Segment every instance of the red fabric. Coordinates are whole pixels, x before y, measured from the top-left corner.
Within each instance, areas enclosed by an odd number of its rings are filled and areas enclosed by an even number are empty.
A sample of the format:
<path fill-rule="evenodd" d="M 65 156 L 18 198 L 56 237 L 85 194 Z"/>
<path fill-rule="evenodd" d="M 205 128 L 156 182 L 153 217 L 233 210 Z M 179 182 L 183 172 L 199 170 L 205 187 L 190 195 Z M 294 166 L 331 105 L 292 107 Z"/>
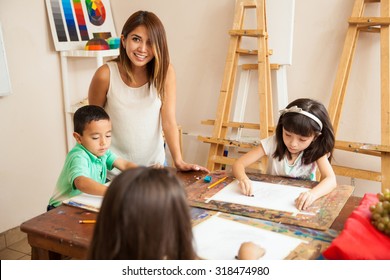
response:
<path fill-rule="evenodd" d="M 360 204 L 347 219 L 344 227 L 339 236 L 334 239 L 328 249 L 323 252 L 323 256 L 327 259 L 342 260 L 366 260 L 381 259 L 390 260 L 390 237 L 377 230 L 370 222 L 371 213 L 369 209 L 370 205 L 378 203 L 378 199 L 376 194 L 365 194 Z"/>

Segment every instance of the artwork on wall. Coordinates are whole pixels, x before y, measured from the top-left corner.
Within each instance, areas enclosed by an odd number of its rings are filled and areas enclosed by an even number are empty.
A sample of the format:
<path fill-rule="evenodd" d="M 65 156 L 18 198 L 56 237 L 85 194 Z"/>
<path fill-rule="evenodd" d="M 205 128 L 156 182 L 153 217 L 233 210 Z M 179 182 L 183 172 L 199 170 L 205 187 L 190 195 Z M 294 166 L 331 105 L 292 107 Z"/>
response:
<path fill-rule="evenodd" d="M 116 33 L 109 0 L 46 0 L 46 5 L 53 39 L 56 51 L 83 49 L 88 41 L 94 38 L 109 39 L 107 38 L 116 37 Z"/>
<path fill-rule="evenodd" d="M 1 22 L 0 25 L 0 96 L 5 96 L 11 94 L 11 85 L 8 68 L 7 64 L 7 60 L 5 50 L 3 39 Z"/>

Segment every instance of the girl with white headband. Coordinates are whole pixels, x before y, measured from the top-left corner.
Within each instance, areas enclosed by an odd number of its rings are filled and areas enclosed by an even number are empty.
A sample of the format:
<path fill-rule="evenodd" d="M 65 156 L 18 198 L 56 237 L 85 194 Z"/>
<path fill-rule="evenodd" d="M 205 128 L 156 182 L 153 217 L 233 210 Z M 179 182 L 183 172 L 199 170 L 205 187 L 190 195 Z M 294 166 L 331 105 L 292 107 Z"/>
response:
<path fill-rule="evenodd" d="M 300 210 L 305 210 L 316 200 L 332 191 L 337 186 L 336 177 L 328 159 L 331 155 L 334 148 L 335 139 L 333 130 L 328 113 L 324 105 L 314 100 L 301 98 L 292 102 L 284 109 L 280 111 L 280 117 L 274 135 L 260 141 L 262 143 L 241 157 L 236 160 L 233 166 L 233 174 L 239 181 L 239 185 L 244 195 L 252 196 L 252 189 L 251 182 L 244 169 L 264 156 L 268 156 L 267 170 L 267 174 L 290 177 L 315 181 L 317 166 L 321 175 L 321 180 L 318 185 L 313 188 L 309 191 L 301 193 L 296 200 L 296 207 Z"/>

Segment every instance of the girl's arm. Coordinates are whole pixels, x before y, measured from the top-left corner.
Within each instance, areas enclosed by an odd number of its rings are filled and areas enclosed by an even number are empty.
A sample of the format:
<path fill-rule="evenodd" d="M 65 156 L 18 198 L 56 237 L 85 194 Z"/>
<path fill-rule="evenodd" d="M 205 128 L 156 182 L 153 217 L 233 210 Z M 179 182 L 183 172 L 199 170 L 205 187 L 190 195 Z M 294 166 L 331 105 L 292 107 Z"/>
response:
<path fill-rule="evenodd" d="M 248 177 L 245 172 L 245 168 L 247 167 L 258 160 L 265 155 L 265 152 L 261 144 L 260 145 L 256 147 L 244 155 L 237 159 L 235 161 L 232 167 L 232 171 L 235 178 L 239 181 L 239 185 L 241 189 L 242 193 L 249 196 L 252 195 L 252 188 L 251 183 Z"/>
<path fill-rule="evenodd" d="M 165 140 L 168 145 L 171 154 L 176 168 L 183 171 L 194 170 L 199 170 L 208 171 L 207 169 L 201 166 L 193 164 L 189 164 L 183 161 L 180 149 L 179 136 L 178 128 L 176 120 L 176 80 L 174 68 L 171 64 L 168 69 L 165 87 L 165 93 L 164 102 L 161 110 L 162 124 Z"/>
<path fill-rule="evenodd" d="M 107 65 L 102 65 L 102 66 L 98 68 L 93 77 L 91 81 L 88 93 L 88 101 L 90 105 L 96 105 L 101 107 L 105 107 L 104 106 L 106 102 L 106 96 L 108 91 L 110 79 L 110 71 Z"/>
<path fill-rule="evenodd" d="M 82 191 L 81 192 L 93 195 L 97 195 L 104 196 L 105 193 L 107 189 L 108 188 L 104 185 L 99 183 L 92 179 L 88 177 L 83 176 L 79 176 L 74 180 L 74 184 L 78 190 Z"/>
<path fill-rule="evenodd" d="M 314 201 L 327 194 L 331 192 L 337 185 L 336 176 L 326 154 L 316 161 L 318 167 L 321 175 L 321 180 L 319 184 L 311 190 L 307 192 L 301 193 L 299 197 L 296 200 L 296 207 L 300 210 L 304 210 L 308 208 Z"/>
<path fill-rule="evenodd" d="M 137 167 L 138 166 L 134 163 L 126 160 L 122 158 L 118 158 L 114 161 L 113 166 L 122 171 L 124 171 L 124 170 Z"/>

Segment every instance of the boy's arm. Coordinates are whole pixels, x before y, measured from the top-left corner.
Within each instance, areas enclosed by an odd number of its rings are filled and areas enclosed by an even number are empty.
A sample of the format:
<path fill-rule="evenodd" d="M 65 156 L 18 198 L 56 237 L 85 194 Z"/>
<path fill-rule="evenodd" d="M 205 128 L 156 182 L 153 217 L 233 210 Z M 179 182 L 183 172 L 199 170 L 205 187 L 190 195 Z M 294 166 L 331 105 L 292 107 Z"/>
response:
<path fill-rule="evenodd" d="M 130 162 L 122 158 L 118 158 L 114 161 L 113 166 L 122 171 L 128 169 L 137 167 L 139 166 L 134 163 Z"/>
<path fill-rule="evenodd" d="M 107 189 L 108 188 L 104 185 L 99 183 L 92 179 L 88 177 L 83 176 L 79 176 L 74 180 L 74 184 L 77 189 L 84 193 L 90 194 L 93 195 L 99 195 L 104 196 L 105 193 Z"/>

